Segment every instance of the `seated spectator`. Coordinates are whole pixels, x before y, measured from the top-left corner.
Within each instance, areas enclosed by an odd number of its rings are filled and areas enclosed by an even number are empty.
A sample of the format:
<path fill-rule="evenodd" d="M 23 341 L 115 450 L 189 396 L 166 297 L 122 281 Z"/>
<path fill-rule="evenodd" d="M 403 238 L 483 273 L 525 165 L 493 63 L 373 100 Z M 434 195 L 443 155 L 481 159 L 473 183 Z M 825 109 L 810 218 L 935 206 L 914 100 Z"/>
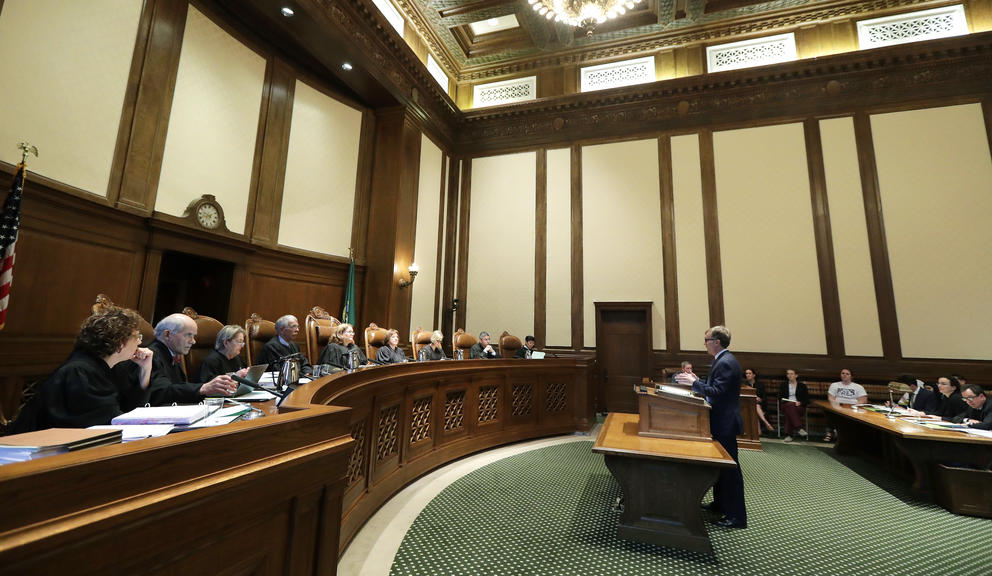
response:
<path fill-rule="evenodd" d="M 231 396 L 237 389 L 237 384 L 226 374 L 219 374 L 206 383 L 189 382 L 182 366 L 182 357 L 187 354 L 194 343 L 198 325 L 186 314 L 176 313 L 163 318 L 155 327 L 155 340 L 148 347 L 154 354 L 152 363 L 151 404 L 156 406 L 199 402 L 206 396 Z"/>
<path fill-rule="evenodd" d="M 677 379 L 676 379 L 679 374 L 693 374 L 693 366 L 691 362 L 685 361 L 681 361 L 681 370 L 671 376 L 671 380 L 673 383 L 677 383 Z"/>
<path fill-rule="evenodd" d="M 142 338 L 138 328 L 141 316 L 133 310 L 116 307 L 107 307 L 83 322 L 76 340 L 74 350 L 65 362 L 43 382 L 11 427 L 11 433 L 19 433 L 56 427 L 77 428 L 108 424 L 115 417 L 149 402 L 153 352 L 145 348 L 139 348 Z"/>
<path fill-rule="evenodd" d="M 757 376 L 755 372 L 750 369 L 746 369 L 744 373 L 745 378 L 745 382 L 756 390 L 756 410 L 759 420 L 763 426 L 765 431 L 769 432 L 774 430 L 766 418 L 765 413 L 766 409 L 765 404 L 765 384 L 756 380 Z M 689 364 L 689 370 L 692 371 L 691 364 Z M 683 370 L 685 367 L 686 362 L 683 362 Z"/>
<path fill-rule="evenodd" d="M 386 333 L 386 344 L 378 349 L 376 356 L 375 363 L 380 364 L 403 363 L 409 361 L 402 349 L 398 348 L 399 338 L 398 330 L 390 329 Z"/>
<path fill-rule="evenodd" d="M 985 394 L 984 390 L 980 385 L 973 384 L 965 387 L 961 394 L 963 399 L 967 402 L 969 409 L 962 416 L 960 422 L 967 425 L 971 428 L 986 430 L 992 430 L 992 401 L 989 401 Z"/>
<path fill-rule="evenodd" d="M 785 422 L 786 442 L 791 442 L 794 431 L 801 437 L 805 437 L 809 434 L 802 426 L 802 412 L 809 402 L 809 394 L 806 384 L 797 380 L 797 374 L 793 369 L 786 370 L 787 381 L 781 385 L 780 394 L 780 404 Z"/>
<path fill-rule="evenodd" d="M 487 359 L 494 359 L 500 357 L 499 353 L 494 350 L 490 343 L 490 334 L 487 332 L 481 332 L 479 336 L 479 341 L 471 347 L 469 358 L 474 359 L 480 358 Z"/>
<path fill-rule="evenodd" d="M 899 377 L 898 381 L 905 384 L 910 387 L 910 392 L 905 393 L 898 403 L 910 409 L 919 413 L 930 413 L 936 409 L 937 399 L 936 395 L 924 387 L 922 382 L 913 376 L 908 375 L 904 375 Z"/>
<path fill-rule="evenodd" d="M 264 345 L 255 360 L 255 364 L 268 364 L 268 371 L 280 371 L 284 360 L 291 356 L 299 359 L 301 375 L 312 375 L 313 369 L 308 358 L 301 351 L 300 347 L 295 343 L 295 339 L 299 332 L 300 328 L 297 318 L 292 315 L 284 315 L 275 322 L 276 335 Z"/>
<path fill-rule="evenodd" d="M 514 357 L 522 359 L 530 359 L 534 348 L 536 344 L 536 340 L 534 336 L 528 334 L 525 338 L 525 345 L 516 351 Z"/>
<path fill-rule="evenodd" d="M 443 335 L 441 331 L 435 330 L 432 334 L 430 340 L 430 345 L 422 348 L 419 351 L 418 361 L 424 361 L 445 360 L 446 358 L 442 345 Z"/>
<path fill-rule="evenodd" d="M 319 360 L 319 364 L 328 364 L 343 369 L 353 369 L 368 363 L 365 353 L 354 342 L 355 331 L 351 324 L 344 323 L 337 326 L 331 340 L 321 353 Z M 352 356 L 357 359 L 352 366 Z"/>
<path fill-rule="evenodd" d="M 247 371 L 241 358 L 240 354 L 246 342 L 246 332 L 240 325 L 226 325 L 218 333 L 214 348 L 201 363 L 197 382 L 208 382 L 220 374 L 236 374 L 243 377 Z M 252 392 L 252 387 L 239 383 L 235 396 Z"/>
<path fill-rule="evenodd" d="M 840 371 L 840 381 L 832 383 L 828 390 L 828 398 L 832 403 L 852 405 L 855 404 L 865 404 L 868 400 L 866 390 L 860 384 L 852 382 L 852 374 L 849 369 L 845 368 Z M 836 430 L 829 427 L 823 441 L 830 442 L 836 437 Z"/>

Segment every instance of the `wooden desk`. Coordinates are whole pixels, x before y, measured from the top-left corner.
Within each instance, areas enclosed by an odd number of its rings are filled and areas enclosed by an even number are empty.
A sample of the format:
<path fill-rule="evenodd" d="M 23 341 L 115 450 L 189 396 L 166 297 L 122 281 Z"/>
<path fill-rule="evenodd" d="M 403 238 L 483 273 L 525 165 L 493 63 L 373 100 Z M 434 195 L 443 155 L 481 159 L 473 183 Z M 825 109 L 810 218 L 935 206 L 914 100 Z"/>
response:
<path fill-rule="evenodd" d="M 348 409 L 314 405 L 252 420 L 127 443 L 91 448 L 36 460 L 0 466 L 0 574 L 135 574 L 154 573 L 201 574 L 242 573 L 265 574 L 335 574 L 338 557 L 339 512 L 347 463 L 353 442 L 348 431 Z"/>
<path fill-rule="evenodd" d="M 593 447 L 593 451 L 604 455 L 606 465 L 620 484 L 624 497 L 624 508 L 618 528 L 619 537 L 709 554 L 713 551 L 703 519 L 700 503 L 705 493 L 716 482 L 721 468 L 737 466 L 726 451 L 715 441 L 708 442 L 654 438 L 637 435 L 639 415 L 610 412 Z"/>
<path fill-rule="evenodd" d="M 812 404 L 819 406 L 827 415 L 829 423 L 840 431 L 835 449 L 841 453 L 860 453 L 883 461 L 891 471 L 900 474 L 906 469 L 904 462 L 908 462 L 911 472 L 913 494 L 923 499 L 935 499 L 953 512 L 971 513 L 967 510 L 955 509 L 950 505 L 947 492 L 955 489 L 946 482 L 940 483 L 941 463 L 958 463 L 987 470 L 992 463 L 992 440 L 960 432 L 931 430 L 898 418 L 890 419 L 884 414 L 861 409 L 855 412 L 849 405 L 834 404 L 828 401 L 816 400 Z M 986 488 L 992 494 L 992 473 L 988 473 L 988 480 L 981 483 L 991 485 Z"/>

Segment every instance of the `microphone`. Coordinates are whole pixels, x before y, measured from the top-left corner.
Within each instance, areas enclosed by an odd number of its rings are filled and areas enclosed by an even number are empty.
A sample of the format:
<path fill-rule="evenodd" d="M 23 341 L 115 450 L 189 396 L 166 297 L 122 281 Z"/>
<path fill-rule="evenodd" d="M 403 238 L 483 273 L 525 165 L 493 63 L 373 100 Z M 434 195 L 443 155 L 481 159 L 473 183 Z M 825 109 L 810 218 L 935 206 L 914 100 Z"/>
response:
<path fill-rule="evenodd" d="M 279 399 L 276 403 L 277 407 L 281 405 L 282 401 L 292 392 L 292 388 L 285 392 L 281 392 L 276 389 L 271 390 L 267 389 L 256 383 L 235 374 L 231 374 L 230 377 L 235 381 L 256 390 L 264 391 L 272 394 L 278 397 Z"/>

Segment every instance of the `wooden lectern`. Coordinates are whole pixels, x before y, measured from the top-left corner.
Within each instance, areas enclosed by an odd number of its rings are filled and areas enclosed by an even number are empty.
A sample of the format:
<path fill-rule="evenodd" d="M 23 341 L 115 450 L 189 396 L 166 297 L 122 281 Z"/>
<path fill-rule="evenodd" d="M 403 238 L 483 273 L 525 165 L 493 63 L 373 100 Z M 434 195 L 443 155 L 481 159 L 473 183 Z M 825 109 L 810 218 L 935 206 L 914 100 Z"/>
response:
<path fill-rule="evenodd" d="M 634 389 L 638 398 L 639 416 L 638 435 L 652 437 L 682 440 L 711 441 L 710 428 L 710 405 L 702 398 L 692 395 L 689 388 L 677 385 L 663 384 L 658 386 L 646 379 Z"/>

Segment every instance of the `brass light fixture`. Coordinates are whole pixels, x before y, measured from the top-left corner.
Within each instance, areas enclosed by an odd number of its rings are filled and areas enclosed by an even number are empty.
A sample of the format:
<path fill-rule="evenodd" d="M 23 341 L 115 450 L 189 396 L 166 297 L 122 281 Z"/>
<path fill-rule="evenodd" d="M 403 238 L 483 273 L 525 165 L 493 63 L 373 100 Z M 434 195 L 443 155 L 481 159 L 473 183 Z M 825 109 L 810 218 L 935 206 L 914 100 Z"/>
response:
<path fill-rule="evenodd" d="M 538 14 L 573 27 L 586 29 L 586 35 L 592 35 L 596 26 L 625 13 L 644 0 L 527 0 Z"/>
<path fill-rule="evenodd" d="M 409 281 L 401 277 L 399 281 L 399 287 L 404 288 L 413 284 L 415 279 L 419 272 L 419 266 L 415 263 L 411 263 L 408 269 L 409 277 Z"/>

